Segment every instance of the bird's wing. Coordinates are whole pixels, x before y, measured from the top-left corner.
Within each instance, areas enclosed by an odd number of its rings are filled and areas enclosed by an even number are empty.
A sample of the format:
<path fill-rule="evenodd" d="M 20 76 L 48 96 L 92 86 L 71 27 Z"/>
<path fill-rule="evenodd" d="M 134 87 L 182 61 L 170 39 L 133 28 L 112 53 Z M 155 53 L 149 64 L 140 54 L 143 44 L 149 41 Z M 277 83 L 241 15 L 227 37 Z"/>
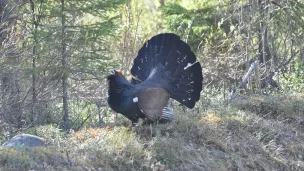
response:
<path fill-rule="evenodd" d="M 133 101 L 137 102 L 139 108 L 144 115 L 150 120 L 154 122 L 155 122 L 161 119 L 167 120 L 171 120 L 172 119 L 174 115 L 171 109 L 168 105 L 169 97 L 169 93 L 165 90 L 161 88 L 153 87 L 151 88 L 145 88 L 140 90 L 136 93 Z"/>

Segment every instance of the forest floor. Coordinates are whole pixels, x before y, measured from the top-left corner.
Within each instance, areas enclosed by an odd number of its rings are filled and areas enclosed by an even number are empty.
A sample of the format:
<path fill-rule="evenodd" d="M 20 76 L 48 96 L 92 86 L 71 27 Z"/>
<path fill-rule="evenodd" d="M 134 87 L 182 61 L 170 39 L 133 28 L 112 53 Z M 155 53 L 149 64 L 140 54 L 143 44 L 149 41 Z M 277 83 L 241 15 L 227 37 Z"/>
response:
<path fill-rule="evenodd" d="M 171 123 L 155 125 L 144 125 L 131 129 L 123 124 L 115 124 L 92 128 L 86 128 L 68 135 L 64 135 L 54 127 L 48 126 L 37 128 L 37 135 L 45 138 L 49 146 L 37 148 L 20 150 L 8 149 L 0 149 L 0 170 L 96 170 L 100 171 L 115 170 L 186 170 L 215 171 L 238 170 L 244 171 L 249 170 L 263 170 L 267 171 L 276 170 L 304 170 L 304 98 L 285 96 L 280 96 L 262 96 L 240 97 L 236 99 L 233 105 L 228 106 L 222 105 L 214 106 L 204 111 L 190 110 L 185 112 L 181 109 L 175 109 L 176 117 Z"/>

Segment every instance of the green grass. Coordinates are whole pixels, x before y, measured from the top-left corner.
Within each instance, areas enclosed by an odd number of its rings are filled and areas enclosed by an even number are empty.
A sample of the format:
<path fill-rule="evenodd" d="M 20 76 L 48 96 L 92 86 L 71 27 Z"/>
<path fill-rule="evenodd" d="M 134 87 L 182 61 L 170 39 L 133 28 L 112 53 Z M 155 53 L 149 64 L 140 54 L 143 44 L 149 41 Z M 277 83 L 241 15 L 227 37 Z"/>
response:
<path fill-rule="evenodd" d="M 155 125 L 141 125 L 132 130 L 128 127 L 121 125 L 109 124 L 101 128 L 88 128 L 66 135 L 61 133 L 53 127 L 49 126 L 37 127 L 35 133 L 47 139 L 48 148 L 27 149 L 22 151 L 0 149 L 0 162 L 2 169 L 17 169 L 54 170 L 96 170 L 100 168 L 104 170 L 266 170 L 304 170 L 304 123 L 303 119 L 304 107 L 304 101 L 299 98 L 278 96 L 274 97 L 254 96 L 256 97 L 243 97 L 236 99 L 234 104 L 228 107 L 212 108 L 200 113 L 195 110 L 183 112 L 179 107 L 175 108 L 176 117 L 171 123 Z"/>

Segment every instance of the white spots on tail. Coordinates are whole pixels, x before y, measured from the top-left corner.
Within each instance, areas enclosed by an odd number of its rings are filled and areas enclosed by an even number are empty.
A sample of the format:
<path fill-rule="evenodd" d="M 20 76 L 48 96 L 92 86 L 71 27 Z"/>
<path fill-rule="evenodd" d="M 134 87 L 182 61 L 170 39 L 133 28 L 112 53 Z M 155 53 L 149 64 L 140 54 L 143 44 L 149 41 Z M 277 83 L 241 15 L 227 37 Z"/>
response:
<path fill-rule="evenodd" d="M 183 102 L 190 101 L 192 99 L 190 98 L 185 98 L 187 99 L 182 99 Z"/>
<path fill-rule="evenodd" d="M 197 62 L 192 63 L 194 64 L 188 63 L 186 67 L 184 67 L 184 70 L 186 70 L 192 66 L 196 63 L 198 62 L 196 61 Z"/>
<path fill-rule="evenodd" d="M 182 60 L 183 61 L 185 61 L 187 57 L 187 55 L 185 55 Z"/>
<path fill-rule="evenodd" d="M 138 97 L 134 97 L 136 98 L 133 98 L 133 102 L 135 103 L 138 102 Z"/>

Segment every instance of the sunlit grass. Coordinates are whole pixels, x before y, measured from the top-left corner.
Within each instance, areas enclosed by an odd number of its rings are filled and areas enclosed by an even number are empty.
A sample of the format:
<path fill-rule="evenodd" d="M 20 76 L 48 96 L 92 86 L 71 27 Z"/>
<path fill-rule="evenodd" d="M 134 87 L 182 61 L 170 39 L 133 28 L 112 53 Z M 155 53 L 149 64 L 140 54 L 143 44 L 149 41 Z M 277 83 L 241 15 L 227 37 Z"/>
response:
<path fill-rule="evenodd" d="M 304 141 L 302 112 L 304 104 L 301 99 L 281 97 L 268 97 L 259 96 L 255 97 L 244 97 L 236 99 L 236 103 L 229 107 L 214 105 L 216 108 L 209 107 L 209 109 L 199 113 L 195 110 L 184 111 L 177 106 L 174 110 L 176 115 L 173 121 L 167 124 L 141 125 L 132 129 L 127 126 L 110 123 L 98 128 L 86 128 L 68 135 L 62 133 L 52 126 L 44 126 L 36 128 L 37 135 L 44 137 L 49 145 L 47 148 L 42 148 L 32 151 L 0 150 L 0 160 L 3 168 L 17 168 L 39 169 L 47 167 L 52 169 L 63 168 L 67 170 L 96 170 L 100 169 L 107 170 L 299 170 L 304 169 Z"/>

